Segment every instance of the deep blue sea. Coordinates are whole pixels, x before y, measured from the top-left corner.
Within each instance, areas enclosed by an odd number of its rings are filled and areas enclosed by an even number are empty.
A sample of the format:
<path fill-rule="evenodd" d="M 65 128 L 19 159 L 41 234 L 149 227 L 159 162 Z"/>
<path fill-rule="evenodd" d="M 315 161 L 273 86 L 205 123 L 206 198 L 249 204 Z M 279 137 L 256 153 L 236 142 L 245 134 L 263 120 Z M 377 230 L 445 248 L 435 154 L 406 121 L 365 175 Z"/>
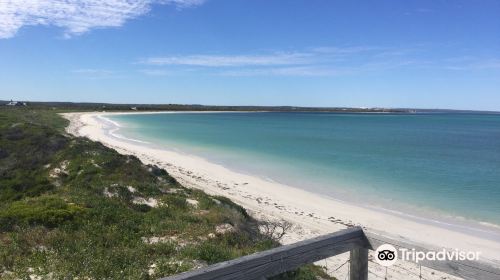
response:
<path fill-rule="evenodd" d="M 168 149 L 201 156 L 233 169 L 314 192 L 368 206 L 381 207 L 392 210 L 444 217 L 487 222 L 500 225 L 500 115 L 463 113 L 409 114 L 347 114 L 325 113 L 169 113 L 171 114 L 119 115 L 108 117 L 122 126 L 119 132 L 123 136 L 148 142 Z"/>

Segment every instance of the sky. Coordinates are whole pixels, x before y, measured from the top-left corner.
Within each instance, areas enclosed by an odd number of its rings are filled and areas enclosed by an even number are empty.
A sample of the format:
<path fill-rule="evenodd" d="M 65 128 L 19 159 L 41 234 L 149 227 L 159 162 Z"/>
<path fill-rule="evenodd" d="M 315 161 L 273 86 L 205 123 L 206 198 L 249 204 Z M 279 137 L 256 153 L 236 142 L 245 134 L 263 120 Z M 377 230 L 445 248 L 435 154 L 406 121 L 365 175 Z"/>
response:
<path fill-rule="evenodd" d="M 218 105 L 268 105 L 364 107 L 444 108 L 500 111 L 500 0 L 372 0 L 368 1 L 314 0 L 37 0 L 0 0 L 0 99 L 7 100 L 131 103 L 172 103 Z"/>

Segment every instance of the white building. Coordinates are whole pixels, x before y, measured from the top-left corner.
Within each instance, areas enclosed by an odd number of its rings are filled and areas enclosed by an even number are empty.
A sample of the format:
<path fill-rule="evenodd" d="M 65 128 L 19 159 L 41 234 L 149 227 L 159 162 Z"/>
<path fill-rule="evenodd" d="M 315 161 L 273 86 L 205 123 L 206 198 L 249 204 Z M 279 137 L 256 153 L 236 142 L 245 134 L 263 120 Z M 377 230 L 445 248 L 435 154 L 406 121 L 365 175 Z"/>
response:
<path fill-rule="evenodd" d="M 5 105 L 10 106 L 26 106 L 28 105 L 24 102 L 14 101 L 11 100 L 10 102 Z"/>

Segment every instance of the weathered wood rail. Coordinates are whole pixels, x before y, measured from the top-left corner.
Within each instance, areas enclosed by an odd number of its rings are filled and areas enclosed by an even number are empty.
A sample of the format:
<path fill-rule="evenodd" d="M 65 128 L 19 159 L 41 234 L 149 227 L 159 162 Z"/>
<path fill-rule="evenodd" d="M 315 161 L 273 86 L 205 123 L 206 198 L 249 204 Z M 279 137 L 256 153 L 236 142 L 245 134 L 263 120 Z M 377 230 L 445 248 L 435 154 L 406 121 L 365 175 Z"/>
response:
<path fill-rule="evenodd" d="M 348 229 L 281 247 L 213 265 L 208 267 L 165 278 L 161 280 L 203 280 L 218 279 L 222 280 L 237 279 L 241 280 L 264 279 L 298 268 L 303 265 L 308 264 L 350 251 L 349 274 L 350 280 L 368 280 L 368 252 L 383 244 L 391 244 L 397 249 L 401 248 L 414 249 L 425 252 L 438 249 L 387 237 L 373 233 L 365 233 L 361 227 L 354 227 Z M 500 269 L 481 262 L 463 261 L 419 261 L 420 265 L 468 280 L 500 280 Z"/>

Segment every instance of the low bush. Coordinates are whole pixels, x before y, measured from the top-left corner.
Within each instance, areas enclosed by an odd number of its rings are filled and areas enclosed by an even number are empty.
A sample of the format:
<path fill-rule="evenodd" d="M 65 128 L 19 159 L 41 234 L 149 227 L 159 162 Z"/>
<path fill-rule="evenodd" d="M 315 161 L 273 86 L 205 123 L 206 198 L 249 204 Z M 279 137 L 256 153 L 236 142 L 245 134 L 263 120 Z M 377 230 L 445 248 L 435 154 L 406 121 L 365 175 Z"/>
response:
<path fill-rule="evenodd" d="M 49 196 L 42 196 L 40 197 L 14 202 L 0 211 L 0 226 L 2 230 L 8 230 L 15 226 L 23 226 L 32 225 L 30 226 L 42 225 L 50 228 L 58 226 L 65 222 L 73 219 L 84 212 L 84 208 L 80 206 L 66 202 L 60 198 Z"/>

